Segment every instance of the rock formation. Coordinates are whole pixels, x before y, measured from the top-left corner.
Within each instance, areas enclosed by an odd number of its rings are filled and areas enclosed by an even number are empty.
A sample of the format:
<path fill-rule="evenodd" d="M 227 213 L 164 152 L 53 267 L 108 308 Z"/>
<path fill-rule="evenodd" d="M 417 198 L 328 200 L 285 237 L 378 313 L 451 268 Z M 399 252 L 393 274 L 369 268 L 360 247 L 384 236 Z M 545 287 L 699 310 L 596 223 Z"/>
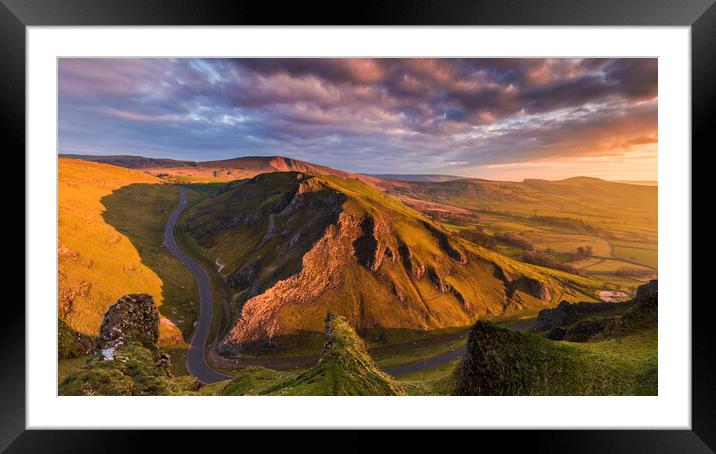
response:
<path fill-rule="evenodd" d="M 159 313 L 152 297 L 147 294 L 129 294 L 118 299 L 116 303 L 109 307 L 102 321 L 98 343 L 98 348 L 106 359 L 110 359 L 115 350 L 136 341 L 149 350 L 156 351 L 159 337 Z"/>
<path fill-rule="evenodd" d="M 152 297 L 146 294 L 130 294 L 120 298 L 106 312 L 101 326 L 96 353 L 89 358 L 81 370 L 70 375 L 60 383 L 59 389 L 60 395 L 161 395 L 170 393 L 171 360 L 168 354 L 159 352 L 157 346 L 159 335 L 159 315 Z"/>

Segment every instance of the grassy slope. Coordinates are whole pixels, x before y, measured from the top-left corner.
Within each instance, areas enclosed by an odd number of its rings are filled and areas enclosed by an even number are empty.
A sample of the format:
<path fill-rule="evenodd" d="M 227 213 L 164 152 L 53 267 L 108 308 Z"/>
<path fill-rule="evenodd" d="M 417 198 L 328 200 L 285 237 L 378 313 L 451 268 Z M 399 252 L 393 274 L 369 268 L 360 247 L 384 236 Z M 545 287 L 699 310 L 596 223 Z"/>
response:
<path fill-rule="evenodd" d="M 474 355 L 466 355 L 457 375 L 456 388 L 458 394 L 467 395 L 656 395 L 658 391 L 657 380 L 657 328 L 638 331 L 631 335 L 598 342 L 580 343 L 554 342 L 536 335 L 505 330 L 479 321 L 473 330 L 474 340 L 467 345 Z"/>
<path fill-rule="evenodd" d="M 82 334 L 97 335 L 105 310 L 121 296 L 130 293 L 150 293 L 159 306 L 165 301 L 161 277 L 146 265 L 133 242 L 103 218 L 106 208 L 101 200 L 122 187 L 139 184 L 148 186 L 162 183 L 158 179 L 141 172 L 113 166 L 70 159 L 60 158 L 58 168 L 58 260 L 59 316 L 72 328 Z M 156 212 L 154 204 L 132 204 L 131 210 L 137 214 L 137 220 L 143 221 L 150 217 L 164 217 L 163 211 Z M 167 320 L 162 323 L 162 340 L 170 344 L 181 343 L 181 335 L 174 325 Z M 177 191 L 169 186 L 162 186 L 163 191 Z"/>
<path fill-rule="evenodd" d="M 100 357 L 92 357 L 81 367 L 61 378 L 59 389 L 59 395 L 163 395 L 168 394 L 170 389 L 167 378 L 156 368 L 152 352 L 138 343 L 132 343 L 121 350 L 122 360 L 105 361 Z"/>

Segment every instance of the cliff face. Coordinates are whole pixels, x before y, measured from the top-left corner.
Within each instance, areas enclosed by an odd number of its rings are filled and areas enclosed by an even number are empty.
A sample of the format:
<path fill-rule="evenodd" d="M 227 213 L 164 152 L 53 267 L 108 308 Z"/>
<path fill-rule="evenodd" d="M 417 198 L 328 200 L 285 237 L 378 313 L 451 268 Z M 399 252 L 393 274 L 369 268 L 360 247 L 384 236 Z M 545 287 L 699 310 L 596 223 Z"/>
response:
<path fill-rule="evenodd" d="M 430 219 L 357 180 L 292 173 L 261 175 L 251 180 L 229 184 L 220 194 L 193 209 L 187 217 L 186 228 L 208 252 L 209 258 L 225 265 L 222 271 L 234 293 L 238 319 L 218 349 L 222 354 L 235 355 L 245 350 L 260 351 L 281 347 L 287 337 L 322 332 L 323 315 L 328 311 L 341 315 L 362 334 L 403 330 L 422 331 L 454 326 L 465 326 L 480 318 L 490 318 L 550 307 L 558 297 L 574 297 L 559 282 L 535 268 L 506 258 L 454 237 Z"/>

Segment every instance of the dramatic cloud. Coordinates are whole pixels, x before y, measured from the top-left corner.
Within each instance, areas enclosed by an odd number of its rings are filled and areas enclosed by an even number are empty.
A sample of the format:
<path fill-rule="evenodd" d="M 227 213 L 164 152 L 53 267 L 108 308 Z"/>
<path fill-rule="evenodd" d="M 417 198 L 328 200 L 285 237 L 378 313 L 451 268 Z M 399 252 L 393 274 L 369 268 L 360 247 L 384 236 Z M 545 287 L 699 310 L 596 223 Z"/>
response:
<path fill-rule="evenodd" d="M 61 59 L 59 65 L 60 153 L 129 154 L 199 160 L 227 158 L 236 156 L 280 154 L 358 172 L 387 173 L 446 173 L 486 177 L 496 176 L 514 179 L 539 176 L 551 178 L 550 163 L 562 173 L 584 174 L 624 180 L 635 176 L 656 179 L 657 103 L 657 59 Z"/>

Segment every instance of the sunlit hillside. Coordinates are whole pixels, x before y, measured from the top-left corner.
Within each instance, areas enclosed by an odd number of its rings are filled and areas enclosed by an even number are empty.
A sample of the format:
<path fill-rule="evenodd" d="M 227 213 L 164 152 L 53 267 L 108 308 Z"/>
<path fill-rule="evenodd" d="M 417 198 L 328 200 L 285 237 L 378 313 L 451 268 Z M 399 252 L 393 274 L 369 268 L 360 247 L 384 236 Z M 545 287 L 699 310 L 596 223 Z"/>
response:
<path fill-rule="evenodd" d="M 97 335 L 105 310 L 121 296 L 134 292 L 149 293 L 160 306 L 163 302 L 162 287 L 163 283 L 158 275 L 144 264 L 137 249 L 128 238 L 106 222 L 103 216 L 107 209 L 101 200 L 120 188 L 135 184 L 161 185 L 161 180 L 142 172 L 109 165 L 71 159 L 60 158 L 58 165 L 58 315 L 76 331 L 89 335 Z M 162 316 L 160 342 L 166 345 L 182 343 L 181 331 L 170 321 Z M 168 190 L 177 191 L 168 186 Z"/>
<path fill-rule="evenodd" d="M 262 174 L 250 180 L 239 181 L 223 186 L 218 194 L 188 209 L 184 227 L 196 241 L 193 249 L 218 266 L 232 292 L 238 321 L 222 345 L 226 352 L 247 349 L 259 350 L 297 343 L 303 348 L 309 344 L 308 338 L 322 343 L 322 324 L 327 310 L 343 316 L 364 336 L 386 339 L 447 328 L 467 326 L 479 318 L 519 317 L 558 304 L 563 298 L 570 301 L 595 298 L 598 283 L 583 278 L 524 264 L 450 235 L 427 217 L 373 187 L 356 179 L 285 172 Z"/>

